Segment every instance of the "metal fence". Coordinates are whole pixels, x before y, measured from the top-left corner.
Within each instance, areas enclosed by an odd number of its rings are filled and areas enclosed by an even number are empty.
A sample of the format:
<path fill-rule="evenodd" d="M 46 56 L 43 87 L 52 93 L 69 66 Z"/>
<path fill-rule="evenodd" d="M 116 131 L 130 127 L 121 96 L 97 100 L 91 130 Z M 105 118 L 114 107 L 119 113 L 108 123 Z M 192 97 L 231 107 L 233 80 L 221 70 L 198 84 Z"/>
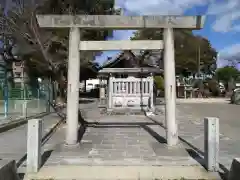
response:
<path fill-rule="evenodd" d="M 50 88 L 47 87 L 43 88 L 9 88 L 6 90 L 3 86 L 0 90 L 0 124 L 15 120 L 22 118 L 25 118 L 50 111 L 50 107 L 49 102 L 51 95 Z"/>

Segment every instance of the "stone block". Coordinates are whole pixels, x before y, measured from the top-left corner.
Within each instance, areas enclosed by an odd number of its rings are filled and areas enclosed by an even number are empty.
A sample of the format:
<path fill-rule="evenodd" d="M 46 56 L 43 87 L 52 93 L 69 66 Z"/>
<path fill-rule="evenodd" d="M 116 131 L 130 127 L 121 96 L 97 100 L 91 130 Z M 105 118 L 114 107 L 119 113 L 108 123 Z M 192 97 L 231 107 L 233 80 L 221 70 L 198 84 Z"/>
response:
<path fill-rule="evenodd" d="M 142 104 L 141 103 L 143 104 L 141 105 L 148 106 L 149 102 L 149 97 L 142 97 L 142 99 L 139 97 L 113 97 L 113 102 L 114 106 L 130 107 L 138 107 Z"/>
<path fill-rule="evenodd" d="M 208 171 L 218 171 L 219 167 L 219 119 L 215 117 L 208 117 L 204 118 L 204 148 L 205 158 L 204 156 L 205 161 L 205 165 Z"/>
<path fill-rule="evenodd" d="M 27 146 L 27 172 L 30 173 L 37 173 L 41 165 L 41 148 L 42 130 L 42 120 L 40 119 L 32 119 L 28 121 L 28 127 Z"/>
<path fill-rule="evenodd" d="M 62 28 L 71 27 L 75 27 L 91 29 L 95 28 L 100 29 L 104 28 L 105 29 L 143 29 L 147 28 L 154 29 L 159 29 L 168 27 L 175 28 L 201 29 L 203 27 L 205 20 L 205 16 L 131 16 L 109 15 L 77 15 L 73 16 L 69 15 L 37 15 L 37 20 L 40 27 Z"/>
<path fill-rule="evenodd" d="M 163 41 L 159 40 L 140 40 L 132 41 L 126 40 L 123 40 L 119 41 L 81 41 L 79 46 L 80 50 L 96 50 L 100 51 L 113 50 L 145 50 L 149 49 L 150 50 L 163 49 Z"/>

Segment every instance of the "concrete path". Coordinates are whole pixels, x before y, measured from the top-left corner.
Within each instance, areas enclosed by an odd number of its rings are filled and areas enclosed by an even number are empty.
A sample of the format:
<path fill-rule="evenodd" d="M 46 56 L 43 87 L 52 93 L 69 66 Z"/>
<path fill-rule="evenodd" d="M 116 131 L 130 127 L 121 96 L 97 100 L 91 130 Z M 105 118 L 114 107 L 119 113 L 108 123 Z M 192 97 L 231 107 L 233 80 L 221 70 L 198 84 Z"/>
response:
<path fill-rule="evenodd" d="M 191 103 L 189 104 L 198 103 L 214 103 L 229 104 L 230 102 L 230 98 L 192 98 L 182 99 L 180 98 L 176 100 L 178 104 L 179 103 Z"/>
<path fill-rule="evenodd" d="M 229 169 L 232 161 L 234 157 L 240 157 L 240 138 L 239 134 L 240 126 L 240 120 L 239 115 L 240 105 L 234 105 L 226 103 L 181 103 L 177 105 L 177 116 L 179 131 L 179 136 L 194 146 L 199 150 L 203 152 L 204 148 L 204 117 L 218 117 L 220 120 L 220 163 L 224 165 L 225 167 Z M 155 120 L 165 123 L 161 117 L 161 115 L 153 117 Z M 164 114 L 164 106 L 158 106 L 158 110 L 159 108 Z"/>
<path fill-rule="evenodd" d="M 49 155 L 39 173 L 33 175 L 29 174 L 26 178 L 33 179 L 92 179 L 153 179 L 180 179 L 184 177 L 187 179 L 214 179 L 219 179 L 217 174 L 207 173 L 200 164 L 202 159 L 195 155 L 193 149 L 182 142 L 177 148 L 170 148 L 166 146 L 165 138 L 165 131 L 160 124 L 142 115 L 130 115 L 126 116 L 122 115 L 108 116 L 105 114 L 101 114 L 97 107 L 97 103 L 89 103 L 80 106 L 83 118 L 89 123 L 86 129 L 80 127 L 79 136 L 81 140 L 79 146 L 69 148 L 64 145 L 65 133 L 66 125 L 61 126 L 51 138 L 44 146 L 44 153 L 49 152 Z M 164 122 L 164 114 L 160 114 L 155 118 L 160 122 Z M 187 134 L 189 130 L 185 130 Z"/>
<path fill-rule="evenodd" d="M 179 136 L 195 147 L 202 153 L 204 149 L 204 123 L 203 119 L 210 116 L 214 117 L 218 117 L 220 120 L 220 161 L 225 167 L 230 168 L 231 163 L 233 158 L 240 157 L 240 138 L 239 134 L 240 124 L 239 114 L 240 106 L 226 103 L 206 103 L 179 103 L 177 106 L 177 117 L 179 129 Z M 121 119 L 118 117 L 111 116 L 106 119 L 105 115 L 99 113 L 96 104 L 88 103 L 90 104 L 79 105 L 83 112 L 83 116 L 86 117 L 88 122 L 96 123 L 104 118 L 106 122 L 109 121 L 121 124 Z M 110 133 L 115 132 L 113 127 L 107 133 L 104 128 L 100 129 L 91 128 L 88 128 L 88 129 L 83 139 L 84 144 L 92 144 L 96 136 L 98 140 L 102 134 L 102 137 L 106 136 L 106 133 L 110 137 L 116 136 Z M 45 145 L 45 149 L 52 149 L 55 145 L 63 143 L 65 136 L 65 129 L 64 125 Z M 164 104 L 157 107 L 160 111 L 159 115 L 155 116 L 154 119 L 160 123 L 165 124 L 164 115 Z M 160 130 L 158 126 L 149 124 L 147 125 L 164 138 L 165 134 L 164 130 Z M 86 134 L 90 134 L 92 136 L 90 139 L 86 138 Z M 141 121 L 141 118 L 136 116 L 134 120 Z M 125 123 L 129 116 L 122 119 Z M 136 128 L 130 132 L 134 135 Z M 126 133 L 121 133 L 126 137 Z M 140 138 L 135 136 L 137 140 Z M 131 120 L 132 124 L 135 121 Z M 135 153 L 136 156 L 136 150 Z"/>
<path fill-rule="evenodd" d="M 0 133 L 0 165 L 8 160 L 15 159 L 13 160 L 19 161 L 25 154 L 27 150 L 27 124 L 21 126 L 2 133 Z M 43 118 L 43 135 L 44 135 L 49 132 L 49 130 L 61 119 L 55 114 L 51 114 L 46 116 Z"/>
<path fill-rule="evenodd" d="M 229 104 L 230 102 L 230 98 L 185 98 L 187 99 L 181 98 L 177 98 L 176 101 L 177 104 L 209 104 L 207 103 L 214 104 Z M 160 97 L 156 100 L 157 105 L 163 105 L 165 103 L 165 99 Z"/>

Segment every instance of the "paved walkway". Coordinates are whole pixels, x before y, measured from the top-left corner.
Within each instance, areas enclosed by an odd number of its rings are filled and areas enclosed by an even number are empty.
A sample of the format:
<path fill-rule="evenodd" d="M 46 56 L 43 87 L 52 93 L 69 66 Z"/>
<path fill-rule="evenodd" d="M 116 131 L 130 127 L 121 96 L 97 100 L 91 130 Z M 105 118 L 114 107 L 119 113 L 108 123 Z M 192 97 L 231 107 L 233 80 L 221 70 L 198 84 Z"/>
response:
<path fill-rule="evenodd" d="M 179 103 L 191 103 L 189 104 L 196 103 L 216 103 L 229 104 L 230 102 L 230 98 L 188 98 L 184 99 L 180 98 L 176 100 L 178 104 Z"/>
<path fill-rule="evenodd" d="M 108 116 L 105 114 L 101 114 L 96 103 L 88 103 L 80 106 L 84 119 L 90 123 L 85 132 L 84 131 L 80 131 L 81 142 L 79 147 L 71 149 L 64 147 L 65 131 L 66 126 L 65 125 L 60 128 L 44 146 L 45 151 L 50 150 L 54 150 L 45 165 L 67 165 L 65 164 L 77 165 L 145 165 L 149 166 L 154 165 L 195 165 L 199 163 L 194 158 L 189 155 L 191 147 L 181 146 L 179 148 L 171 149 L 167 148 L 165 138 L 164 140 L 165 131 L 159 124 L 142 115 L 134 115 L 126 116 L 122 115 Z M 164 120 L 164 115 L 160 115 L 161 122 Z"/>
<path fill-rule="evenodd" d="M 90 103 L 81 104 L 80 107 L 83 116 L 90 124 L 84 133 L 79 133 L 82 138 L 80 147 L 68 149 L 63 146 L 65 138 L 65 125 L 61 126 L 57 131 L 46 143 L 43 148 L 45 152 L 54 150 L 45 165 L 64 165 L 68 164 L 83 165 L 147 165 L 195 165 L 199 163 L 193 158 L 190 146 L 181 146 L 176 149 L 168 149 L 165 145 L 165 130 L 159 124 L 164 124 L 164 105 L 157 106 L 160 111 L 159 115 L 155 116 L 154 119 L 157 123 L 141 115 L 131 116 L 122 116 L 118 115 L 112 116 L 107 116 L 100 113 L 96 102 L 88 102 Z M 201 151 L 203 151 L 204 137 L 204 127 L 203 118 L 207 116 L 216 116 L 220 118 L 220 162 L 229 169 L 233 157 L 240 157 L 240 137 L 239 135 L 240 121 L 238 117 L 240 106 L 223 103 L 182 103 L 177 104 L 177 118 L 179 125 L 179 136 Z M 27 125 L 22 126 L 0 134 L 0 166 L 4 160 L 13 159 L 19 160 L 26 152 L 27 144 Z M 50 129 L 60 118 L 55 114 L 44 117 L 44 123 L 43 134 L 46 134 Z"/>
<path fill-rule="evenodd" d="M 25 154 L 27 150 L 27 124 L 21 126 L 2 133 L 0 133 L 0 166 L 1 164 L 1 160 L 3 164 L 5 160 L 9 160 L 14 159 L 17 161 L 21 159 Z M 50 114 L 52 115 L 45 116 L 43 119 L 43 135 L 44 135 L 60 120 L 58 116 L 55 114 Z"/>
<path fill-rule="evenodd" d="M 152 163 L 163 164 L 163 162 L 158 161 L 163 158 L 158 156 L 168 156 L 168 162 L 173 162 L 169 156 L 174 156 L 175 160 L 181 160 L 177 162 L 193 163 L 193 162 L 185 157 L 189 156 L 181 150 L 177 153 L 172 151 L 167 152 L 164 143 L 165 131 L 157 124 L 140 116 L 122 116 L 118 115 L 114 116 L 106 116 L 98 112 L 96 104 L 90 104 L 80 106 L 87 121 L 97 125 L 88 127 L 82 138 L 80 149 L 74 150 L 68 154 L 61 146 L 63 144 L 65 136 L 65 125 L 45 144 L 45 150 L 50 149 L 55 149 L 50 164 L 67 163 L 93 163 L 93 157 L 95 157 L 94 162 L 103 163 L 103 158 L 105 163 L 114 163 L 112 162 L 125 163 L 119 160 L 124 158 L 127 161 L 133 160 L 129 163 Z M 238 117 L 240 106 L 223 103 L 193 103 L 181 104 L 181 103 L 177 105 L 177 116 L 179 127 L 179 136 L 199 150 L 203 152 L 204 148 L 204 124 L 203 119 L 207 116 L 220 117 L 220 161 L 225 167 L 229 168 L 234 157 L 240 157 L 240 138 L 239 133 L 240 125 L 240 121 Z M 164 106 L 157 106 L 161 113 L 153 118 L 159 123 L 164 125 Z M 108 157 L 110 156 L 115 158 Z"/>
<path fill-rule="evenodd" d="M 231 163 L 233 158 L 240 157 L 240 138 L 239 134 L 240 126 L 240 120 L 239 115 L 240 105 L 234 105 L 226 103 L 192 103 L 182 104 L 180 103 L 177 107 L 177 117 L 179 129 L 179 136 L 190 143 L 203 152 L 204 148 L 204 117 L 218 117 L 220 121 L 220 161 L 225 167 L 230 168 Z M 157 107 L 164 113 L 164 106 Z M 161 121 L 161 119 L 156 116 L 155 119 Z M 163 120 L 162 123 L 166 123 Z"/>
<path fill-rule="evenodd" d="M 54 150 L 45 165 L 49 165 L 53 166 L 60 165 L 135 165 L 144 166 L 159 165 L 197 165 L 198 163 L 189 154 L 185 147 L 181 147 L 174 149 L 168 149 L 165 143 L 165 139 L 163 137 L 165 133 L 163 128 L 162 128 L 156 123 L 143 116 L 120 116 L 118 117 L 106 117 L 97 119 L 97 125 L 89 125 L 84 133 L 79 147 L 69 149 L 64 146 L 64 135 L 66 126 L 64 126 L 49 140 L 45 146 L 45 150 L 48 148 Z"/>

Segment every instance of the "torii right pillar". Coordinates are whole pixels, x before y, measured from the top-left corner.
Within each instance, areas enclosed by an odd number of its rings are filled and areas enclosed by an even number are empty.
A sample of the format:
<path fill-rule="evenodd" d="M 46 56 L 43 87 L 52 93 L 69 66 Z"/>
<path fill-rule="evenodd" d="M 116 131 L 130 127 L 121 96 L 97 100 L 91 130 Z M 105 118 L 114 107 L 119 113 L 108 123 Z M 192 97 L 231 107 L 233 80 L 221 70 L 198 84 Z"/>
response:
<path fill-rule="evenodd" d="M 172 28 L 201 29 L 203 26 L 204 22 L 204 18 L 200 16 L 196 16 L 196 25 L 194 26 L 190 20 L 190 22 L 183 18 L 182 20 L 178 19 L 173 20 L 173 25 L 169 21 L 170 25 L 169 26 L 164 28 L 164 32 L 163 36 L 164 42 L 164 76 L 165 96 L 165 118 L 166 134 L 167 144 L 170 146 L 176 146 L 178 143 L 178 124 L 176 118 L 176 84 L 175 63 L 175 56 L 174 35 L 174 29 Z"/>
<path fill-rule="evenodd" d="M 165 100 L 165 116 L 166 134 L 167 143 L 170 147 L 171 146 L 177 145 L 178 141 L 178 127 L 176 119 L 176 88 L 175 81 L 176 83 L 175 72 L 175 58 L 174 41 L 174 37 L 173 28 L 165 28 L 164 31 L 164 72 Z"/>

